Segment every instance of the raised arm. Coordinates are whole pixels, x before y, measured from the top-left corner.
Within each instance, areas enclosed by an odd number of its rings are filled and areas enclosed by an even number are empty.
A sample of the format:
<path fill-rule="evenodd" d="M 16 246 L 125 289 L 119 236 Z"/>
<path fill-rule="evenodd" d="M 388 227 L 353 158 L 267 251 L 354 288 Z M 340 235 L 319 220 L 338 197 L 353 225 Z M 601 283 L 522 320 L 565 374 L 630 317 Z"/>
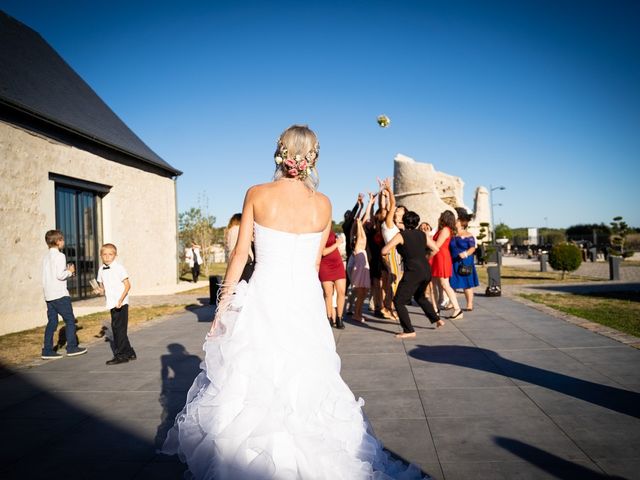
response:
<path fill-rule="evenodd" d="M 378 208 L 381 210 L 386 209 L 386 199 L 384 193 L 384 182 L 379 179 L 377 179 L 379 187 L 378 196 Z"/>
<path fill-rule="evenodd" d="M 374 193 L 369 192 L 369 199 L 362 222 L 365 223 L 369 222 L 371 217 L 371 212 L 373 205 L 375 202 L 375 198 L 377 194 L 372 194 Z"/>
<path fill-rule="evenodd" d="M 362 221 L 363 220 L 357 219 L 354 225 L 356 229 L 356 241 L 355 245 L 354 250 L 362 250 L 366 249 L 367 240 Z"/>
<path fill-rule="evenodd" d="M 387 228 L 392 228 L 394 224 L 394 219 L 396 208 L 396 200 L 391 188 L 390 179 L 385 179 L 383 183 L 383 187 L 385 192 L 386 192 L 389 199 L 389 205 L 387 213 L 385 219 L 385 224 Z"/>

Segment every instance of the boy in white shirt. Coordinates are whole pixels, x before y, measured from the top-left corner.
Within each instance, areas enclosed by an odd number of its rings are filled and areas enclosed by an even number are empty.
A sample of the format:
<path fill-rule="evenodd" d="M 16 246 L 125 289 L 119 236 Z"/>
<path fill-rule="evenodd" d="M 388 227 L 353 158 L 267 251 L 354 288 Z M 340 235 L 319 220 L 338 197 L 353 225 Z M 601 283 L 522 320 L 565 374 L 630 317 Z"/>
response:
<path fill-rule="evenodd" d="M 128 321 L 128 307 L 130 284 L 126 269 L 116 261 L 117 249 L 115 245 L 108 243 L 101 246 L 100 253 L 103 264 L 99 269 L 97 279 L 99 286 L 97 292 L 106 296 L 106 306 L 110 309 L 114 348 L 114 357 L 106 362 L 107 365 L 115 365 L 137 359 L 135 352 L 131 346 L 127 335 Z"/>
<path fill-rule="evenodd" d="M 43 274 L 42 278 L 47 311 L 48 322 L 45 331 L 41 359 L 57 359 L 63 357 L 53 349 L 53 338 L 58 325 L 58 314 L 62 317 L 66 327 L 67 356 L 78 356 L 86 353 L 87 349 L 78 346 L 76 336 L 76 321 L 72 308 L 70 295 L 67 286 L 67 279 L 75 274 L 75 266 L 71 264 L 67 265 L 65 256 L 61 251 L 64 247 L 65 242 L 62 232 L 58 230 L 50 230 L 45 233 L 45 241 L 49 249 L 43 260 Z"/>

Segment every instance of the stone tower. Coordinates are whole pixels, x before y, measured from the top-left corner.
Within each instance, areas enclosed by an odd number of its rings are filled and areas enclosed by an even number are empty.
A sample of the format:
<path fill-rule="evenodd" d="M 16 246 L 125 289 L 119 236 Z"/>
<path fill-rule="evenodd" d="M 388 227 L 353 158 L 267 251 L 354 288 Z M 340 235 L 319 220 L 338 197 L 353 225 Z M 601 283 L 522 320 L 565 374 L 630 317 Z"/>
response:
<path fill-rule="evenodd" d="M 443 211 L 448 210 L 455 212 L 454 208 L 461 207 L 472 211 L 464 205 L 463 196 L 464 183 L 461 178 L 441 172 L 435 170 L 433 164 L 417 162 L 409 157 L 399 153 L 394 160 L 394 191 L 398 204 L 416 212 L 420 215 L 421 221 L 426 221 L 435 229 L 437 228 L 438 218 Z M 469 229 L 477 237 L 482 222 L 490 222 L 490 211 L 488 190 L 484 187 L 478 187 L 475 192 L 474 209 L 475 218 L 471 223 Z"/>

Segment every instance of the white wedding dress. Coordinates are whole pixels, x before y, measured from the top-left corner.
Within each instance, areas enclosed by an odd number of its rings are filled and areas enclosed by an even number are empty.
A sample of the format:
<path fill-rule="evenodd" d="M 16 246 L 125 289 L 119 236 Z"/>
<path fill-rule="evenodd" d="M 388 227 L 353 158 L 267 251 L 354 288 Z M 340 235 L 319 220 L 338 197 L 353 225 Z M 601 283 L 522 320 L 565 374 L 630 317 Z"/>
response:
<path fill-rule="evenodd" d="M 163 453 L 176 454 L 189 466 L 189 478 L 227 480 L 278 479 L 377 480 L 422 478 L 419 468 L 392 459 L 375 437 L 362 409 L 365 401 L 356 398 L 340 376 L 340 363 L 330 325 L 327 321 L 322 291 L 315 265 L 322 233 L 296 234 L 275 230 L 255 224 L 255 270 L 249 284 L 242 282 L 238 285 L 230 309 L 217 321 L 215 336 L 207 338 L 204 345 L 205 357 L 201 371 L 188 393 L 186 404 L 169 433 L 163 447 Z"/>

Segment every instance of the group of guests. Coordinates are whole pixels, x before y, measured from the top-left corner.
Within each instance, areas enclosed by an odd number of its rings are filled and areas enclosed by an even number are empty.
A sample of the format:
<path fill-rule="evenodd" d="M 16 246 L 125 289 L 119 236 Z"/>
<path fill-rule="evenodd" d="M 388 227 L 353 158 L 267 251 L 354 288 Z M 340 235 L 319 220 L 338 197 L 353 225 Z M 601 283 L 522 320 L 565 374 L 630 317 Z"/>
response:
<path fill-rule="evenodd" d="M 346 307 L 353 320 L 364 322 L 363 307 L 368 295 L 375 316 L 398 320 L 403 330 L 397 337 L 408 338 L 416 336 L 407 308 L 413 298 L 430 321 L 438 327 L 444 325 L 441 315 L 442 310 L 452 310 L 450 319 L 462 319 L 464 314 L 457 300 L 455 290 L 463 289 L 466 302 L 465 311 L 473 311 L 473 288 L 479 285 L 474 263 L 475 238 L 467 229 L 472 216 L 464 209 L 446 210 L 440 216 L 435 234 L 428 223 L 420 221 L 419 215 L 396 203 L 389 179 L 379 182 L 379 192 L 369 193 L 366 208 L 363 195 L 359 193 L 355 206 L 345 213 L 343 227 L 344 239 L 331 232 L 323 252 L 319 274 L 323 289 L 329 323 L 338 328 L 344 328 L 343 315 Z M 338 247 L 345 241 L 346 270 Z"/>

